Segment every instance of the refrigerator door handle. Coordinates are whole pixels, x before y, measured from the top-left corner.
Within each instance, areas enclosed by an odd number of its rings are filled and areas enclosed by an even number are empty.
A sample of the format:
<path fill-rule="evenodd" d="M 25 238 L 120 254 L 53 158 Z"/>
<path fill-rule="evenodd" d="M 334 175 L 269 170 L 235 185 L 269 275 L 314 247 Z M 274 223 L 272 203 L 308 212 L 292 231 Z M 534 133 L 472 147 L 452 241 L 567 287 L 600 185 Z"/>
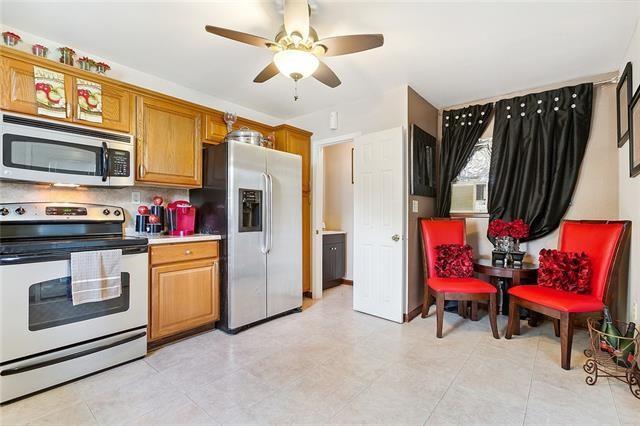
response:
<path fill-rule="evenodd" d="M 273 219 L 273 179 L 271 174 L 267 174 L 268 178 L 268 215 L 267 219 L 268 223 L 268 235 L 267 239 L 268 243 L 267 248 L 267 255 L 271 251 L 273 238 L 272 233 L 273 225 L 272 227 Z"/>
<path fill-rule="evenodd" d="M 266 173 L 262 173 L 262 175 L 264 186 L 263 213 L 264 212 L 262 232 L 261 251 L 264 255 L 268 253 L 268 234 L 269 230 L 268 228 L 269 224 L 268 220 L 269 214 L 269 177 Z"/>

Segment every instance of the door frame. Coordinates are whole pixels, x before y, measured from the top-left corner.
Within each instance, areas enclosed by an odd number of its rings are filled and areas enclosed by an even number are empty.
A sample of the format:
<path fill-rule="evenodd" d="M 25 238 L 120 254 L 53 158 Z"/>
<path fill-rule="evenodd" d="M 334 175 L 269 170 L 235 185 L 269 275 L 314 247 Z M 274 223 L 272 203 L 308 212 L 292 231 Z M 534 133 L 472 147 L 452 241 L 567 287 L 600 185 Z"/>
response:
<path fill-rule="evenodd" d="M 322 234 L 319 232 L 322 230 L 324 189 L 324 169 L 323 148 L 329 146 L 352 141 L 357 137 L 361 136 L 363 132 L 359 131 L 339 136 L 316 140 L 312 139 L 312 153 L 311 157 L 312 177 L 312 285 L 311 287 L 313 300 L 322 298 Z"/>

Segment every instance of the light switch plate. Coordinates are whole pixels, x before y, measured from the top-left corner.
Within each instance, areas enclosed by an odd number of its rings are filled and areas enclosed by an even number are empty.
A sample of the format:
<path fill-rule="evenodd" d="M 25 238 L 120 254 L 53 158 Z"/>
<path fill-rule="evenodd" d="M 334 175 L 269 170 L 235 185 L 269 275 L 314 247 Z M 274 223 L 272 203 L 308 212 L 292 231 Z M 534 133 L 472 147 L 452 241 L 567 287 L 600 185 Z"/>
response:
<path fill-rule="evenodd" d="M 136 204 L 140 204 L 141 200 L 140 192 L 134 191 L 131 194 L 131 203 Z"/>
<path fill-rule="evenodd" d="M 631 315 L 631 319 L 632 321 L 637 323 L 638 321 L 638 304 L 635 300 L 632 304 Z"/>
<path fill-rule="evenodd" d="M 412 200 L 412 212 L 414 213 L 418 213 L 419 209 L 419 204 L 418 200 Z"/>

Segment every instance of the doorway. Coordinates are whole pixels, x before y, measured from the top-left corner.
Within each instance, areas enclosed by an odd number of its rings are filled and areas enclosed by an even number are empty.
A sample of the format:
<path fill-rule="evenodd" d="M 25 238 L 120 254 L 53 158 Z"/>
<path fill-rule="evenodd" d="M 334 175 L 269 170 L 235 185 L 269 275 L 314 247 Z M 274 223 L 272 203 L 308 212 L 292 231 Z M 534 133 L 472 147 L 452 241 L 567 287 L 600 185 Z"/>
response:
<path fill-rule="evenodd" d="M 353 309 L 362 312 L 398 322 L 402 321 L 405 286 L 404 263 L 404 220 L 403 175 L 404 167 L 402 127 L 364 135 L 354 134 L 322 141 L 314 141 L 312 155 L 314 176 L 313 183 L 313 246 L 312 279 L 313 299 L 321 298 L 323 290 L 341 284 L 353 284 Z"/>

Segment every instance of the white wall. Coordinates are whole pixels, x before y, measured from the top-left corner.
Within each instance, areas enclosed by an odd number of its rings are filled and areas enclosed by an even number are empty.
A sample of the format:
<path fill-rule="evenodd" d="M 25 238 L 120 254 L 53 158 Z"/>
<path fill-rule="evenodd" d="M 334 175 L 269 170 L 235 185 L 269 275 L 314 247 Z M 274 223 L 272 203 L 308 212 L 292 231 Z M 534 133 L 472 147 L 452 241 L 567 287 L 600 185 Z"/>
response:
<path fill-rule="evenodd" d="M 640 306 L 640 176 L 629 178 L 629 151 L 630 141 L 618 150 L 619 173 L 618 177 L 619 191 L 619 219 L 627 219 L 632 221 L 632 228 L 628 298 L 628 319 L 633 319 L 631 309 L 633 301 Z M 639 19 L 633 36 L 627 49 L 624 59 L 620 65 L 621 73 L 628 61 L 632 62 L 633 70 L 633 79 L 634 93 L 640 86 L 640 19 Z M 634 129 L 635 132 L 640 132 L 640 129 Z"/>
<path fill-rule="evenodd" d="M 287 120 L 288 124 L 313 132 L 312 140 L 314 141 L 341 136 L 357 132 L 368 133 L 406 125 L 407 103 L 406 101 L 407 91 L 406 86 L 401 86 L 395 89 L 390 90 L 380 95 L 375 95 L 350 103 L 341 104 L 312 113 L 300 116 Z M 332 131 L 329 127 L 329 113 L 335 110 L 338 114 L 338 129 Z"/>
<path fill-rule="evenodd" d="M 77 58 L 86 55 L 97 61 L 103 61 L 111 65 L 111 70 L 105 75 L 109 77 L 168 95 L 204 106 L 224 111 L 234 112 L 241 116 L 271 125 L 281 124 L 282 120 L 264 113 L 250 109 L 205 93 L 188 88 L 175 83 L 112 61 L 108 58 L 99 57 L 90 52 L 76 50 Z M 48 59 L 58 60 L 59 56 L 56 48 L 68 45 L 63 41 L 53 41 L 0 23 L 1 31 L 11 31 L 20 35 L 23 41 L 17 45 L 17 49 L 31 53 L 31 45 L 38 43 L 49 47 Z M 188 65 L 184 68 L 188 73 Z"/>
<path fill-rule="evenodd" d="M 327 230 L 340 230 L 346 232 L 346 269 L 344 278 L 353 280 L 353 208 L 354 196 L 352 180 L 351 153 L 354 143 L 350 141 L 325 147 L 323 156 L 324 174 L 323 220 Z"/>

